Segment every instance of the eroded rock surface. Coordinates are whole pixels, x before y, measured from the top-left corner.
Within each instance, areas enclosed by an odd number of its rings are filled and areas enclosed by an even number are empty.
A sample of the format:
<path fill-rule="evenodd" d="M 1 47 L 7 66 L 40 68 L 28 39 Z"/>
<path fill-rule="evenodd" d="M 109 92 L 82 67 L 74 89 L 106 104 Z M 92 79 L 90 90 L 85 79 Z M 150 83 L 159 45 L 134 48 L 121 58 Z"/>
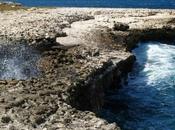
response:
<path fill-rule="evenodd" d="M 42 71 L 42 76 L 25 80 L 0 80 L 0 129 L 5 130 L 20 130 L 24 129 L 29 130 L 65 130 L 77 129 L 80 130 L 120 130 L 116 123 L 109 123 L 104 119 L 98 118 L 95 113 L 103 106 L 104 101 L 105 91 L 111 89 L 120 88 L 122 78 L 127 77 L 127 73 L 131 70 L 135 58 L 128 50 L 132 49 L 140 39 L 155 39 L 163 36 L 163 39 L 170 39 L 174 37 L 175 33 L 174 27 L 175 11 L 170 10 L 114 9 L 59 8 L 53 9 L 43 9 L 31 8 L 33 9 L 4 12 L 0 13 L 0 28 L 1 44 L 28 44 L 41 52 L 41 57 L 38 61 L 37 67 Z M 120 25 L 115 24 L 120 23 Z"/>

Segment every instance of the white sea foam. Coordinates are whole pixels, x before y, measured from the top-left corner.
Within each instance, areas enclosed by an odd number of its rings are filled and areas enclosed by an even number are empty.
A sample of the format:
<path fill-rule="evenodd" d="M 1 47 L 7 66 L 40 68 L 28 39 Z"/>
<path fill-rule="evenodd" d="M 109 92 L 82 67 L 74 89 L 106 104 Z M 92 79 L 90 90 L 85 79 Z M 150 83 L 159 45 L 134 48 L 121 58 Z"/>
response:
<path fill-rule="evenodd" d="M 175 124 L 174 126 L 175 116 L 175 74 L 175 46 L 164 44 L 157 42 L 148 42 L 146 43 L 141 43 L 140 46 L 133 51 L 137 58 L 137 62 L 134 67 L 134 69 L 131 73 L 129 79 L 128 84 L 121 89 L 115 94 L 110 97 L 117 107 L 113 108 L 109 107 L 107 111 L 104 115 L 117 122 L 119 122 L 121 127 L 126 130 L 175 130 Z M 122 106 L 127 106 L 119 109 Z"/>
<path fill-rule="evenodd" d="M 26 79 L 32 77 L 34 77 L 38 75 L 39 71 L 37 68 L 37 61 L 39 58 L 40 57 L 38 52 L 29 47 L 25 45 L 12 45 L 14 46 L 8 45 L 10 46 L 0 46 L 0 79 Z"/>
<path fill-rule="evenodd" d="M 171 72 L 174 71 L 175 53 L 175 46 L 164 44 L 152 42 L 149 43 L 145 44 L 143 44 L 138 48 L 137 48 L 133 51 L 136 55 L 137 53 L 137 59 L 139 63 L 140 64 L 144 65 L 144 67 L 140 74 L 146 74 L 144 75 L 146 78 L 148 86 L 149 85 L 156 83 L 169 77 L 175 74 Z M 139 80 L 141 80 L 140 78 Z"/>

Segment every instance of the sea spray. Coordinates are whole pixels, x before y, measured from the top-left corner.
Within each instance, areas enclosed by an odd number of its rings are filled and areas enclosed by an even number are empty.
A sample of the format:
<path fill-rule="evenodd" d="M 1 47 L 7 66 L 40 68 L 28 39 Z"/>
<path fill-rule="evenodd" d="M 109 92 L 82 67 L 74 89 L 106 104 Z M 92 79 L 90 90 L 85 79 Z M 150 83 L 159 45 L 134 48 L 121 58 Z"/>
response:
<path fill-rule="evenodd" d="M 37 62 L 40 57 L 39 52 L 28 46 L 23 44 L 19 44 L 17 45 L 1 45 L 0 48 L 0 79 L 27 79 L 33 77 L 35 77 L 39 75 L 39 71 L 37 67 Z"/>

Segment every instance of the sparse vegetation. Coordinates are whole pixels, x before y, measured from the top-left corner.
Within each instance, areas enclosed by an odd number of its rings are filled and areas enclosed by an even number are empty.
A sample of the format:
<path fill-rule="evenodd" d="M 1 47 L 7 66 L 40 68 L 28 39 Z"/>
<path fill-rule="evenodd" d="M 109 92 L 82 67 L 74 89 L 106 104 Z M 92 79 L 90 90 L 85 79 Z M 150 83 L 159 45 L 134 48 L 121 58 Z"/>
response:
<path fill-rule="evenodd" d="M 26 9 L 22 6 L 17 4 L 13 4 L 9 3 L 11 4 L 5 3 L 0 3 L 0 11 L 6 11 L 15 10 L 13 11 L 21 9 Z"/>

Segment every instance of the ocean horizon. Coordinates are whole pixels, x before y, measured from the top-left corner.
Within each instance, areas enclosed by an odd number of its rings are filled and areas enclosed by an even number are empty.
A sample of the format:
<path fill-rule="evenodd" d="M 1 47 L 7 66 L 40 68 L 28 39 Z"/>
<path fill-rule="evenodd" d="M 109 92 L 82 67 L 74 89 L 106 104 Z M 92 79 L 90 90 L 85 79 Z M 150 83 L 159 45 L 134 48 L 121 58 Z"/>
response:
<path fill-rule="evenodd" d="M 10 0 L 13 2 L 21 3 L 22 5 L 32 7 L 30 6 L 51 7 L 90 7 L 107 8 L 143 8 L 160 9 L 175 9 L 175 0 L 38 0 L 40 1 L 32 0 Z"/>

